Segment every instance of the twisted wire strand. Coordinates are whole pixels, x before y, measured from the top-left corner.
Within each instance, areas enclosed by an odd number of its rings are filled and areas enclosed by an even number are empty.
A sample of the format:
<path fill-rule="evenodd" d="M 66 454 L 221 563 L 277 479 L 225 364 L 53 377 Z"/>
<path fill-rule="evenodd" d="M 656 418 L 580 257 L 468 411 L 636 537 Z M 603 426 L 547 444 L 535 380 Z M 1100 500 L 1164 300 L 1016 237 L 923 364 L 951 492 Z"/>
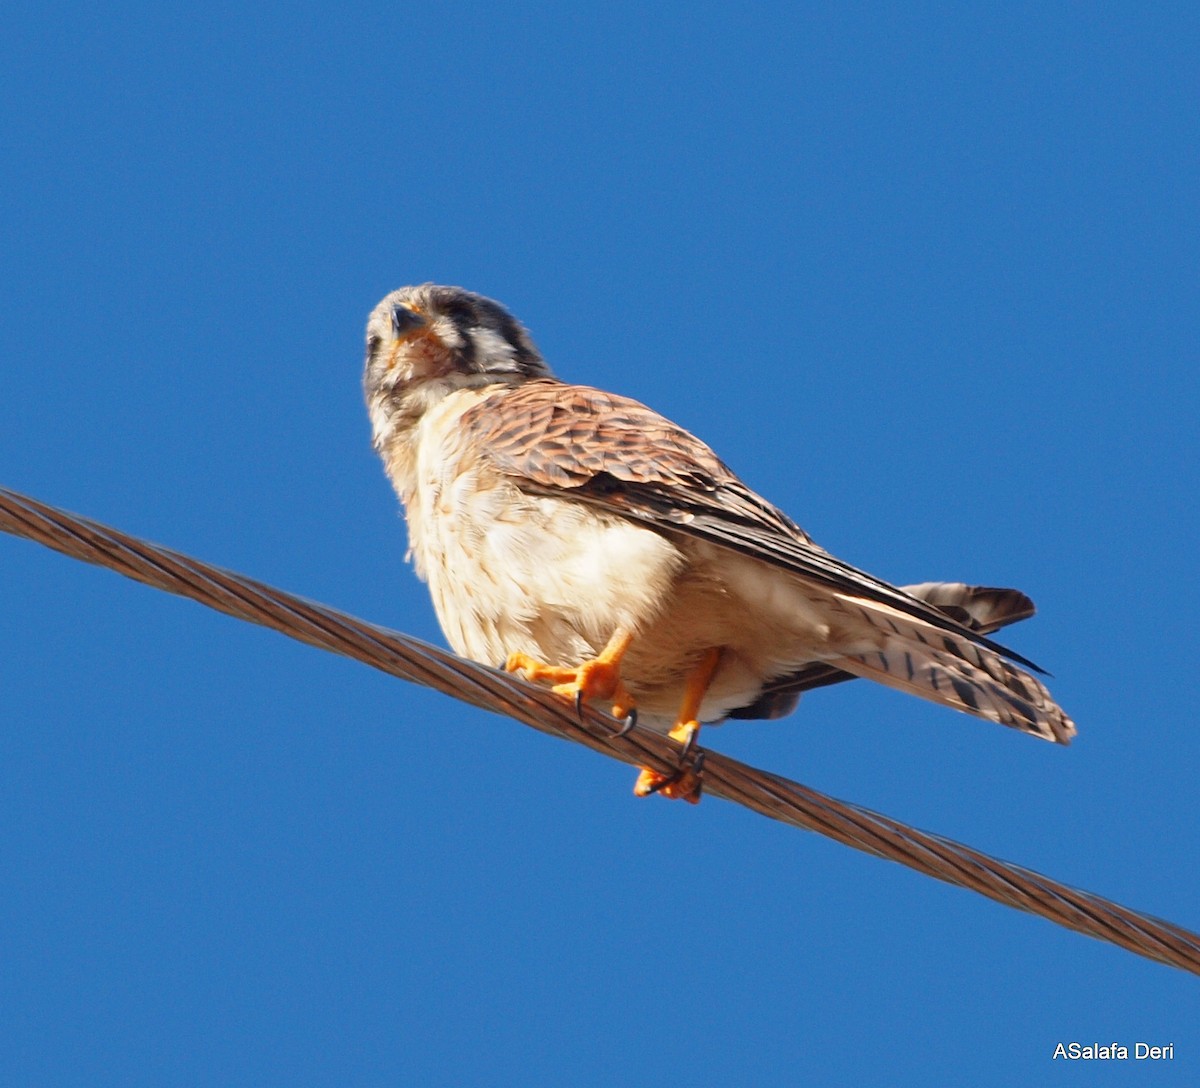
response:
<path fill-rule="evenodd" d="M 478 707 L 511 717 L 542 732 L 568 739 L 627 763 L 669 773 L 677 769 L 681 747 L 665 736 L 638 728 L 620 736 L 622 724 L 587 706 L 579 715 L 566 700 L 506 673 L 461 658 L 433 646 L 55 508 L 0 487 L 0 530 L 38 542 L 71 557 L 114 570 L 128 577 L 364 663 L 399 678 L 431 688 Z M 793 826 L 817 832 L 853 848 L 881 857 L 1165 964 L 1200 975 L 1200 936 L 1190 931 L 908 825 L 709 750 L 704 752 L 704 791 Z"/>

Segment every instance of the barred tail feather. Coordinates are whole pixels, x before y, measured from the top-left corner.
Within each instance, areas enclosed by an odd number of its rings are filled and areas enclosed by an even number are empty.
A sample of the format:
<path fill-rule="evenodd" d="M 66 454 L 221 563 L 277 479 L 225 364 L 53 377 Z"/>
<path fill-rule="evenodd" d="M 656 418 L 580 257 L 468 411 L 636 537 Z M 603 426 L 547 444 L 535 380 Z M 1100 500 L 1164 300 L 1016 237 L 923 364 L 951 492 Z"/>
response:
<path fill-rule="evenodd" d="M 1008 662 L 994 652 L 962 637 L 949 634 L 877 602 L 839 595 L 848 613 L 858 612 L 874 630 L 873 649 L 844 655 L 827 662 L 845 671 L 1057 743 L 1068 744 L 1077 728 L 1038 679 Z"/>
<path fill-rule="evenodd" d="M 1036 611 L 1033 601 L 1025 594 L 1016 589 L 969 585 L 951 582 L 928 582 L 903 587 L 903 591 L 934 606 L 947 615 L 973 630 L 987 634 L 1007 625 L 1032 617 Z"/>
<path fill-rule="evenodd" d="M 1033 602 L 1027 595 L 1015 589 L 969 585 L 959 582 L 926 582 L 902 587 L 903 591 L 934 606 L 969 629 L 987 635 L 1003 627 L 1033 616 L 1036 610 Z M 728 717 L 738 719 L 776 719 L 791 714 L 805 691 L 856 678 L 850 674 L 824 661 L 813 661 L 793 673 L 777 678 L 766 685 L 753 702 L 730 713 Z"/>

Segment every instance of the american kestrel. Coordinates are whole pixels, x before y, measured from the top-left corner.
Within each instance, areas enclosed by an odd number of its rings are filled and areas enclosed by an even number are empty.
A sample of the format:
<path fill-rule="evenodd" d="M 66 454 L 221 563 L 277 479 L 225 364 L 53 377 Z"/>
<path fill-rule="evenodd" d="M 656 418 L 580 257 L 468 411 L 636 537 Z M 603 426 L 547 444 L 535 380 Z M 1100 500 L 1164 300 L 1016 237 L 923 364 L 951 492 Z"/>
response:
<path fill-rule="evenodd" d="M 701 722 L 782 716 L 793 709 L 801 691 L 852 674 L 1057 742 L 1067 744 L 1076 728 L 1040 681 L 1014 664 L 1035 665 L 991 640 L 986 633 L 1034 611 L 1020 592 L 936 582 L 900 589 L 836 559 L 772 504 L 752 491 L 699 439 L 632 398 L 556 380 L 526 330 L 499 303 L 460 288 L 427 284 L 393 291 L 378 304 L 367 323 L 364 388 L 376 447 L 406 511 L 411 558 L 430 591 L 443 632 L 458 654 L 550 682 L 565 697 L 611 701 L 614 715 L 665 731 L 690 747 Z M 634 791 L 699 799 L 699 780 L 688 769 L 668 778 L 643 769 Z"/>

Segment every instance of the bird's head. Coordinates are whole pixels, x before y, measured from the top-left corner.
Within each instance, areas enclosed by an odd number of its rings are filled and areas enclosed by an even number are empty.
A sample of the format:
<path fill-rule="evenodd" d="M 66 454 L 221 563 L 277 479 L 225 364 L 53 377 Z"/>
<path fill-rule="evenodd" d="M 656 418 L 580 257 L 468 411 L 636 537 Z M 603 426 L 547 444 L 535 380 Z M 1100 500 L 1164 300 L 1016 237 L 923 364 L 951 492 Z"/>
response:
<path fill-rule="evenodd" d="M 453 390 L 501 382 L 512 382 L 553 376 L 526 330 L 499 303 L 461 288 L 428 284 L 402 288 L 387 295 L 374 309 L 367 322 L 364 391 L 378 442 L 384 430 L 415 421 L 427 408 Z"/>

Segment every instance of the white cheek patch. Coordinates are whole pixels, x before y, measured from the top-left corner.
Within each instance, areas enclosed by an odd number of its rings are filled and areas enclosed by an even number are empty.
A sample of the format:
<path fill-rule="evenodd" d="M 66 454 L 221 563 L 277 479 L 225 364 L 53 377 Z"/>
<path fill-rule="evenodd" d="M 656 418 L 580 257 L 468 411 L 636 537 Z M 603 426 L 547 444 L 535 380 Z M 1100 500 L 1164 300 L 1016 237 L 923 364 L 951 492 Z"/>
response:
<path fill-rule="evenodd" d="M 470 332 L 476 348 L 476 364 L 481 370 L 497 372 L 517 371 L 513 347 L 507 340 L 494 330 L 482 327 L 476 327 Z"/>
<path fill-rule="evenodd" d="M 450 349 L 457 349 L 462 347 L 464 342 L 463 335 L 457 326 L 447 318 L 437 318 L 429 324 L 430 330 L 441 344 Z"/>

